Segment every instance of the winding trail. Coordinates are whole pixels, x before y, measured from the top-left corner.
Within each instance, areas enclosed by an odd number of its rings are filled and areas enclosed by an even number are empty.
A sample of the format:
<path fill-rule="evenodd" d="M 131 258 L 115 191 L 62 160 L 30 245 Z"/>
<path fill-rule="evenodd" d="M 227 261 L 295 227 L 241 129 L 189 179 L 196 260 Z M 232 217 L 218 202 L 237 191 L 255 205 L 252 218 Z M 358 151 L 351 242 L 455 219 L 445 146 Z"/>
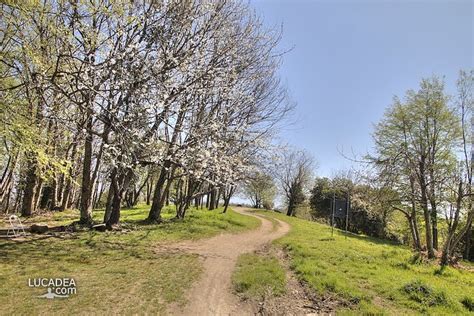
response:
<path fill-rule="evenodd" d="M 234 270 L 238 256 L 242 254 L 254 251 L 275 239 L 284 236 L 290 229 L 290 225 L 277 219 L 278 225 L 274 227 L 272 221 L 261 215 L 252 213 L 241 207 L 233 207 L 233 210 L 241 214 L 258 218 L 262 222 L 259 228 L 247 232 L 236 234 L 222 234 L 208 239 L 179 244 L 178 248 L 182 251 L 199 254 L 203 259 L 204 270 L 201 277 L 187 293 L 188 304 L 183 308 L 176 306 L 171 306 L 167 312 L 172 315 L 191 315 L 195 316 L 208 315 L 253 315 L 256 311 L 252 310 L 252 306 L 241 301 L 237 296 L 232 293 L 231 282 L 231 276 Z"/>

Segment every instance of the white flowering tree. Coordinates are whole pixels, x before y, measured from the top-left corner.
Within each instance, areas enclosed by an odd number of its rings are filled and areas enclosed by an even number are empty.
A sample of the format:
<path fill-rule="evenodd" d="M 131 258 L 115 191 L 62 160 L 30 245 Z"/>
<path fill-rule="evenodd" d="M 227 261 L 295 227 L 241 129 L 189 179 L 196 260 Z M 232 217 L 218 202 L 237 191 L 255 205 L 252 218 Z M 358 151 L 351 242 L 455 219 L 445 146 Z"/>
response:
<path fill-rule="evenodd" d="M 2 83 L 2 93 L 10 99 L 15 97 L 30 106 L 31 133 L 23 137 L 23 143 L 10 141 L 5 160 L 7 171 L 15 171 L 13 159 L 24 166 L 17 174 L 26 178 L 16 196 L 29 216 L 39 204 L 61 209 L 77 206 L 80 210 L 80 224 L 92 224 L 92 210 L 106 194 L 105 224 L 111 228 L 119 223 L 121 206 L 134 204 L 145 187 L 151 207 L 148 220 L 159 223 L 163 206 L 172 191 L 178 218 L 182 218 L 193 201 L 200 206 L 205 195 L 210 209 L 215 208 L 222 197 L 226 208 L 238 182 L 244 178 L 275 126 L 292 109 L 276 74 L 281 59 L 276 49 L 280 34 L 265 29 L 252 11 L 245 5 L 232 1 L 161 2 L 147 1 L 82 1 L 48 0 L 40 3 L 2 4 L 3 40 L 0 44 L 3 53 L 2 76 L 15 78 Z M 18 117 L 9 117 L 2 110 L 2 118 L 21 123 Z M 27 142 L 41 145 L 20 152 Z"/>

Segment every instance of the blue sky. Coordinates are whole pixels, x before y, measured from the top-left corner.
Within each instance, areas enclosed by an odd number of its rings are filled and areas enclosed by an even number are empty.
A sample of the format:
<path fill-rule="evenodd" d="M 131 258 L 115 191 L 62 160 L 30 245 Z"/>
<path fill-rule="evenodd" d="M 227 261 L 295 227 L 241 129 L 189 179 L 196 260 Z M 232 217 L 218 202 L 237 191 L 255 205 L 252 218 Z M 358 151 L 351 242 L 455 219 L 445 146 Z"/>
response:
<path fill-rule="evenodd" d="M 288 87 L 292 98 L 297 104 L 295 123 L 282 131 L 281 136 L 283 140 L 297 147 L 306 149 L 313 154 L 319 163 L 317 175 L 329 176 L 336 170 L 349 168 L 352 164 L 338 153 L 338 149 L 348 153 L 364 154 L 372 148 L 371 133 L 374 125 L 382 116 L 386 107 L 390 105 L 394 95 L 402 96 L 407 89 L 417 88 L 421 78 L 433 75 L 445 76 L 447 91 L 453 91 L 459 69 L 472 69 L 474 65 L 474 1 L 367 1 L 251 0 L 250 4 L 270 27 L 283 25 L 283 36 L 279 50 L 293 49 L 285 55 L 280 73 L 283 81 Z"/>

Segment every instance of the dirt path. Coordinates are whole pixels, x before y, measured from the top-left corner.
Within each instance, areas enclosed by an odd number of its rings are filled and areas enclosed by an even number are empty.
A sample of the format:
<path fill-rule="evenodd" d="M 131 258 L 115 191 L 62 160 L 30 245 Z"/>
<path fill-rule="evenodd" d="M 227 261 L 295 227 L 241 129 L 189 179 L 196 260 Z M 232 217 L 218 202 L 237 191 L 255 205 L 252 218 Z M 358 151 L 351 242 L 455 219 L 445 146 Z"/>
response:
<path fill-rule="evenodd" d="M 258 229 L 243 233 L 237 234 L 222 234 L 209 239 L 185 243 L 178 245 L 179 249 L 192 253 L 199 254 L 204 261 L 204 271 L 200 279 L 189 291 L 187 297 L 189 303 L 183 309 L 173 305 L 167 312 L 172 315 L 191 315 L 195 316 L 208 315 L 252 315 L 256 312 L 250 304 L 246 304 L 240 301 L 238 297 L 232 293 L 231 282 L 231 276 L 236 264 L 236 261 L 239 255 L 257 250 L 264 245 L 284 235 L 290 230 L 290 226 L 285 222 L 277 220 L 279 224 L 275 229 L 271 221 L 260 215 L 245 211 L 245 208 L 233 207 L 236 212 L 261 219 L 262 224 Z"/>

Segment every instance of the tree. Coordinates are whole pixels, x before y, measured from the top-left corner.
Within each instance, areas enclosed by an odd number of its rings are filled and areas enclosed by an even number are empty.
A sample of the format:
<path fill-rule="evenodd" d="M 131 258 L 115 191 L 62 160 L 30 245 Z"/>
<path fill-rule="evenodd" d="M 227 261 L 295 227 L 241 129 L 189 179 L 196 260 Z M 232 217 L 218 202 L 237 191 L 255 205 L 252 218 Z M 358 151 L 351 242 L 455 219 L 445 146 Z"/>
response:
<path fill-rule="evenodd" d="M 472 224 L 474 217 L 474 208 L 472 187 L 474 154 L 474 148 L 468 148 L 469 145 L 473 146 L 474 124 L 472 113 L 474 106 L 474 100 L 473 96 L 474 88 L 474 70 L 469 72 L 461 71 L 457 84 L 458 92 L 456 100 L 456 105 L 460 112 L 460 120 L 462 131 L 462 155 L 459 163 L 459 167 L 453 172 L 449 195 L 450 208 L 446 215 L 446 221 L 448 225 L 448 232 L 442 249 L 441 264 L 444 265 L 449 264 L 453 252 L 464 237 L 466 237 L 466 243 L 464 253 L 465 257 L 469 258 L 470 243 L 472 231 Z M 461 226 L 461 220 L 463 216 L 465 219 L 465 224 Z M 468 126 L 469 116 L 471 119 L 471 127 Z"/>
<path fill-rule="evenodd" d="M 314 164 L 314 160 L 307 152 L 299 150 L 284 150 L 279 157 L 279 161 L 274 172 L 279 182 L 280 188 L 284 193 L 287 205 L 287 216 L 294 216 L 296 208 L 302 204 L 305 200 L 308 189 L 308 186 L 311 180 Z"/>
<path fill-rule="evenodd" d="M 313 188 L 311 189 L 310 204 L 311 208 L 313 212 L 313 217 L 328 217 L 331 212 L 331 201 L 335 193 L 332 187 L 331 179 L 327 178 L 319 178 L 319 177 L 315 179 Z"/>
<path fill-rule="evenodd" d="M 1 62 L 2 87 L 1 92 L 3 101 L 1 113 L 3 122 L 6 127 L 3 131 L 4 143 L 15 159 L 9 159 L 8 168 L 13 168 L 20 164 L 21 177 L 18 177 L 17 200 L 21 202 L 21 211 L 23 216 L 29 216 L 33 214 L 39 205 L 53 208 L 58 206 L 59 191 L 57 179 L 58 175 L 65 173 L 67 163 L 63 158 L 64 148 L 59 141 L 59 135 L 63 132 L 67 138 L 67 131 L 59 126 L 57 115 L 61 108 L 62 97 L 55 93 L 48 79 L 53 71 L 53 57 L 57 47 L 54 40 L 57 17 L 55 13 L 50 13 L 48 6 L 41 4 L 28 2 L 8 5 L 2 3 L 2 39 L 0 43 L 2 55 Z M 7 173 L 7 184 L 12 185 L 13 173 Z M 8 200 L 12 190 L 8 190 Z"/>
<path fill-rule="evenodd" d="M 374 138 L 376 146 L 376 156 L 371 158 L 379 172 L 379 176 L 385 179 L 399 192 L 400 200 L 393 202 L 394 208 L 403 212 L 409 221 L 413 236 L 416 242 L 418 236 L 416 224 L 416 208 L 418 204 L 422 208 L 425 227 L 426 245 L 430 259 L 435 256 L 434 249 L 438 249 L 438 207 L 443 198 L 443 194 L 447 179 L 447 175 L 451 174 L 456 164 L 454 149 L 459 142 L 460 130 L 458 120 L 453 108 L 448 107 L 443 82 L 434 76 L 430 79 L 423 79 L 417 92 L 409 90 L 406 95 L 406 103 L 402 102 L 396 98 L 393 105 L 386 113 L 384 118 L 376 127 Z"/>
<path fill-rule="evenodd" d="M 271 207 L 273 206 L 273 202 L 276 196 L 276 187 L 273 178 L 268 174 L 263 173 L 258 171 L 248 178 L 243 188 L 245 197 L 249 199 L 252 203 L 254 208 L 264 208 L 269 206 Z"/>
<path fill-rule="evenodd" d="M 1 69 L 1 120 L 6 123 L 2 133 L 5 139 L 1 160 L 5 165 L 0 188 L 1 202 L 9 205 L 10 200 L 23 204 L 24 215 L 31 215 L 37 207 L 63 210 L 69 207 L 79 207 L 80 213 L 79 224 L 92 225 L 92 209 L 106 199 L 104 221 L 110 229 L 120 224 L 120 207 L 137 203 L 143 190 L 151 207 L 148 219 L 153 222 L 160 222 L 161 210 L 171 197 L 176 206 L 176 218 L 183 218 L 192 201 L 202 205 L 203 196 L 210 194 L 209 207 L 216 208 L 222 199 L 226 209 L 238 183 L 247 175 L 258 154 L 265 146 L 277 124 L 293 108 L 277 75 L 282 55 L 275 50 L 281 35 L 263 27 L 258 17 L 246 4 L 230 1 L 203 2 L 107 1 L 94 2 L 45 0 L 40 2 L 2 4 Z"/>
<path fill-rule="evenodd" d="M 161 221 L 161 208 L 175 177 L 186 178 L 182 184 L 193 183 L 186 191 L 183 207 L 185 210 L 195 195 L 209 194 L 208 204 L 210 209 L 214 208 L 219 201 L 220 189 L 229 184 L 234 185 L 253 150 L 260 141 L 289 110 L 285 93 L 282 89 L 276 76 L 278 57 L 272 53 L 279 39 L 262 29 L 253 13 L 241 5 L 222 2 L 212 8 L 216 13 L 209 16 L 201 13 L 209 7 L 196 6 L 197 26 L 188 30 L 190 41 L 202 43 L 202 46 L 191 46 L 192 50 L 184 56 L 192 60 L 183 70 L 183 77 L 195 76 L 184 82 L 183 94 L 176 96 L 175 104 L 177 108 L 169 118 L 166 135 L 170 135 L 163 149 L 160 174 L 155 185 L 151 209 L 148 217 L 149 221 Z M 204 58 L 195 59 L 194 56 L 209 56 L 208 60 Z M 203 188 L 209 192 L 202 192 Z"/>
<path fill-rule="evenodd" d="M 315 183 L 311 191 L 310 203 L 313 219 L 326 222 L 331 218 L 332 212 L 332 207 L 334 199 L 345 204 L 350 209 L 347 229 L 355 233 L 363 233 L 367 235 L 382 238 L 394 238 L 387 233 L 386 228 L 391 215 L 391 207 L 384 202 L 388 200 L 393 200 L 394 192 L 385 188 L 380 188 L 375 185 L 373 181 L 365 183 L 360 179 L 351 171 L 346 172 L 340 171 L 335 174 L 332 179 L 326 178 L 316 178 Z M 346 222 L 345 218 L 335 218 L 335 226 L 341 229 L 346 229 Z"/>

